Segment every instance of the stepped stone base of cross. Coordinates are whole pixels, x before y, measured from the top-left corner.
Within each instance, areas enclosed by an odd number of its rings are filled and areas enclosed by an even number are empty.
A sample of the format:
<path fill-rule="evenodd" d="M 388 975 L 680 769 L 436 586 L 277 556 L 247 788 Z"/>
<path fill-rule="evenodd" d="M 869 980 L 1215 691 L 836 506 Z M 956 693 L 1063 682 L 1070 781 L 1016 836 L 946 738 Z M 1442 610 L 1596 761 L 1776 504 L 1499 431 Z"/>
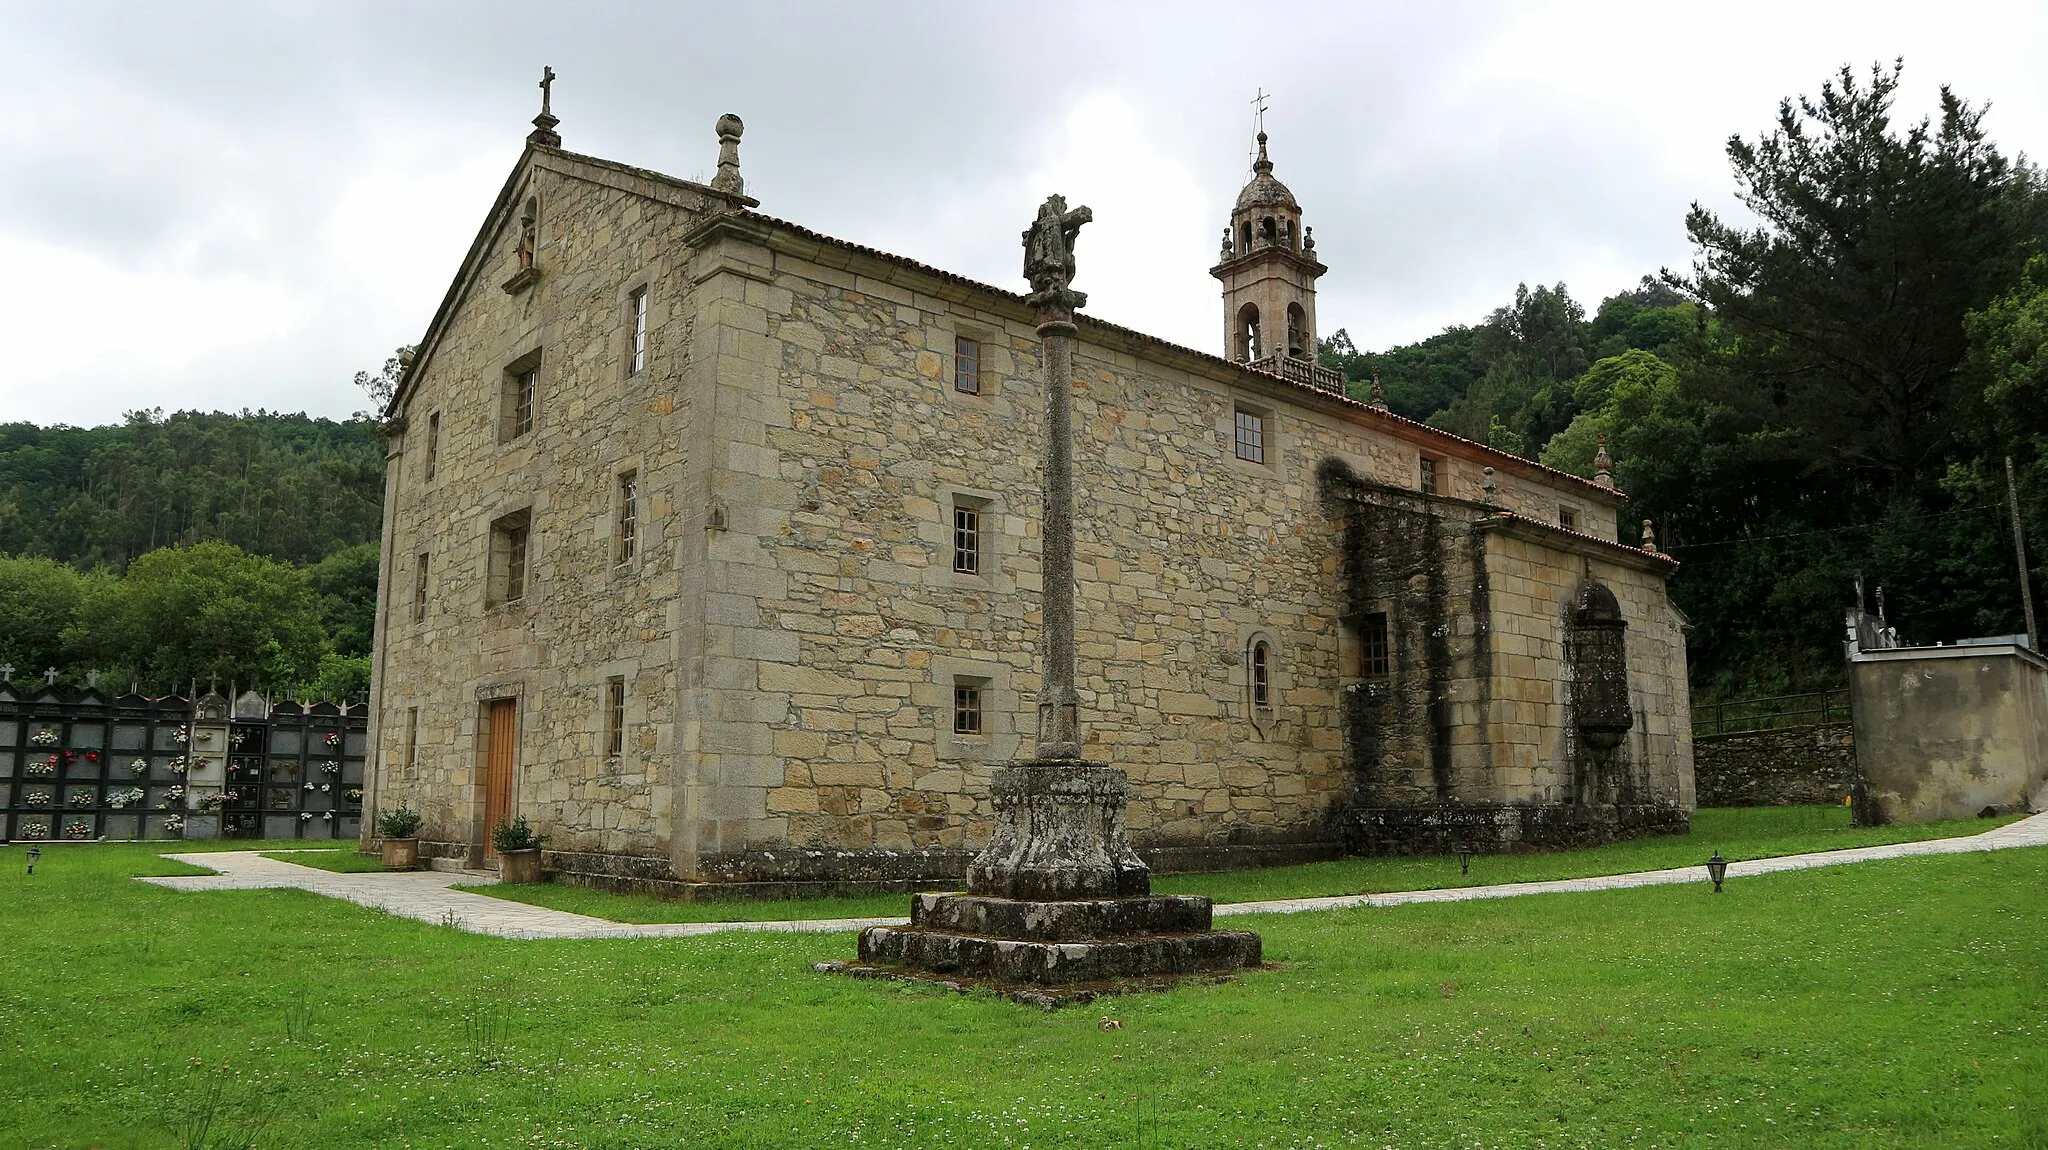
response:
<path fill-rule="evenodd" d="M 859 959 L 880 971 L 1052 988 L 1232 972 L 1261 962 L 1261 939 L 1253 932 L 1213 930 L 1211 899 L 1199 896 L 1152 896 L 1148 868 L 1130 847 L 1123 827 L 1128 781 L 1122 770 L 1078 760 L 1025 761 L 996 772 L 991 789 L 999 825 L 989 845 L 971 864 L 965 894 L 922 894 L 913 897 L 911 923 L 904 927 L 869 927 L 859 937 Z"/>

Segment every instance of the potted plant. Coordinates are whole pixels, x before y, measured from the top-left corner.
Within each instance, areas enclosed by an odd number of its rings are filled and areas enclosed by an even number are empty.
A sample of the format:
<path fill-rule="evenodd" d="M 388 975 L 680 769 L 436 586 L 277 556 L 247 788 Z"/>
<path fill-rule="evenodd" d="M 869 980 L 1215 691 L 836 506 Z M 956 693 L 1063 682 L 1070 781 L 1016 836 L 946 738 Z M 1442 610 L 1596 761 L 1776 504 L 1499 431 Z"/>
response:
<path fill-rule="evenodd" d="M 386 869 L 416 869 L 418 862 L 418 831 L 422 821 L 421 816 L 402 803 L 391 811 L 379 811 L 375 818 L 376 829 L 381 837 L 381 862 Z"/>
<path fill-rule="evenodd" d="M 526 884 L 540 881 L 541 846 L 550 836 L 533 832 L 524 816 L 520 815 L 508 823 L 501 823 L 492 829 L 492 844 L 499 857 L 499 881 L 510 884 Z"/>

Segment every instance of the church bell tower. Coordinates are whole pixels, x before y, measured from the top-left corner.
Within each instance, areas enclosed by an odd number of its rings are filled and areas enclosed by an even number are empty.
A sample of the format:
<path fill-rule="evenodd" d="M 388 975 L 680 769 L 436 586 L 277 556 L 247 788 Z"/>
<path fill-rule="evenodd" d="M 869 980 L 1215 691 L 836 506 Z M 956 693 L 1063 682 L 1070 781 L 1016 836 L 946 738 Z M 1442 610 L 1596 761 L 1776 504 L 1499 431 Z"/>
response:
<path fill-rule="evenodd" d="M 1290 190 L 1272 175 L 1273 165 L 1267 154 L 1267 133 L 1259 130 L 1253 179 L 1239 193 L 1223 238 L 1219 261 L 1210 271 L 1222 283 L 1226 340 L 1224 356 L 1283 374 L 1302 374 L 1316 362 L 1315 280 L 1328 269 L 1316 259 L 1312 230 L 1303 228 L 1301 208 Z"/>

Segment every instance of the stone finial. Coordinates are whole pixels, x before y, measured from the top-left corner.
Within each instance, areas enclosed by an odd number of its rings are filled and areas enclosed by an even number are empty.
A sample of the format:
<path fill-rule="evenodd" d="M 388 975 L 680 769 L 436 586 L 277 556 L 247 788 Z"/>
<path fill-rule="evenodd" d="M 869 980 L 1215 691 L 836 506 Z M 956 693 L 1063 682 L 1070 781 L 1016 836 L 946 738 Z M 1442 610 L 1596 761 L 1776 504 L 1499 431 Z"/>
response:
<path fill-rule="evenodd" d="M 709 185 L 718 191 L 737 196 L 745 195 L 744 182 L 740 174 L 739 145 L 744 129 L 743 121 L 736 114 L 726 113 L 717 119 L 715 129 L 720 144 L 717 172 Z"/>
<path fill-rule="evenodd" d="M 528 136 L 529 142 L 536 145 L 559 148 L 562 144 L 562 137 L 554 130 L 560 122 L 551 112 L 551 86 L 556 77 L 550 66 L 544 66 L 543 76 L 539 84 L 543 96 L 541 112 L 533 119 L 534 129 Z"/>
<path fill-rule="evenodd" d="M 401 370 L 409 369 L 416 360 L 418 349 L 417 345 L 407 345 L 398 349 L 396 357 Z"/>
<path fill-rule="evenodd" d="M 1497 494 L 1494 468 L 1489 466 L 1482 469 L 1482 502 L 1491 505 L 1495 503 Z"/>
<path fill-rule="evenodd" d="M 1302 247 L 1305 254 L 1312 254 L 1315 250 L 1315 242 L 1313 236 L 1313 230 L 1312 226 L 1304 227 L 1303 236 L 1303 243 Z"/>
<path fill-rule="evenodd" d="M 1369 405 L 1380 410 L 1388 410 L 1384 390 L 1381 383 L 1379 369 L 1376 365 L 1372 370 Z"/>
<path fill-rule="evenodd" d="M 1234 254 L 1233 231 L 1227 224 L 1223 229 L 1222 234 L 1220 253 L 1221 260 L 1230 260 Z"/>
<path fill-rule="evenodd" d="M 1594 462 L 1596 473 L 1593 482 L 1604 489 L 1613 490 L 1614 486 L 1611 471 L 1611 458 L 1608 451 L 1607 440 L 1604 434 L 1598 437 L 1598 445 Z"/>
<path fill-rule="evenodd" d="M 1256 135 L 1257 149 L 1257 158 L 1253 165 L 1254 172 L 1265 176 L 1271 173 L 1273 165 L 1268 156 L 1267 150 L 1268 134 L 1261 129 Z"/>
<path fill-rule="evenodd" d="M 1641 545 L 1643 550 L 1652 554 L 1660 554 L 1651 519 L 1642 520 L 1642 532 Z"/>

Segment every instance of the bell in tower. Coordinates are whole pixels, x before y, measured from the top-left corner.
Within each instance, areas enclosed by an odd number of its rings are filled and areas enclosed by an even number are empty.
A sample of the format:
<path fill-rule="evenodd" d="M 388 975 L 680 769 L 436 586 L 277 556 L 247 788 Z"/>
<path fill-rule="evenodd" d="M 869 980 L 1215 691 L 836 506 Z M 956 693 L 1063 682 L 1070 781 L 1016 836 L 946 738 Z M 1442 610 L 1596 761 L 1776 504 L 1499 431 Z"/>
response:
<path fill-rule="evenodd" d="M 1342 393 L 1342 376 L 1316 365 L 1315 280 L 1328 269 L 1316 259 L 1312 231 L 1303 227 L 1301 209 L 1292 192 L 1272 175 L 1273 165 L 1267 154 L 1267 133 L 1257 133 L 1257 153 L 1252 179 L 1237 196 L 1218 262 L 1210 273 L 1222 282 L 1227 358 Z"/>

